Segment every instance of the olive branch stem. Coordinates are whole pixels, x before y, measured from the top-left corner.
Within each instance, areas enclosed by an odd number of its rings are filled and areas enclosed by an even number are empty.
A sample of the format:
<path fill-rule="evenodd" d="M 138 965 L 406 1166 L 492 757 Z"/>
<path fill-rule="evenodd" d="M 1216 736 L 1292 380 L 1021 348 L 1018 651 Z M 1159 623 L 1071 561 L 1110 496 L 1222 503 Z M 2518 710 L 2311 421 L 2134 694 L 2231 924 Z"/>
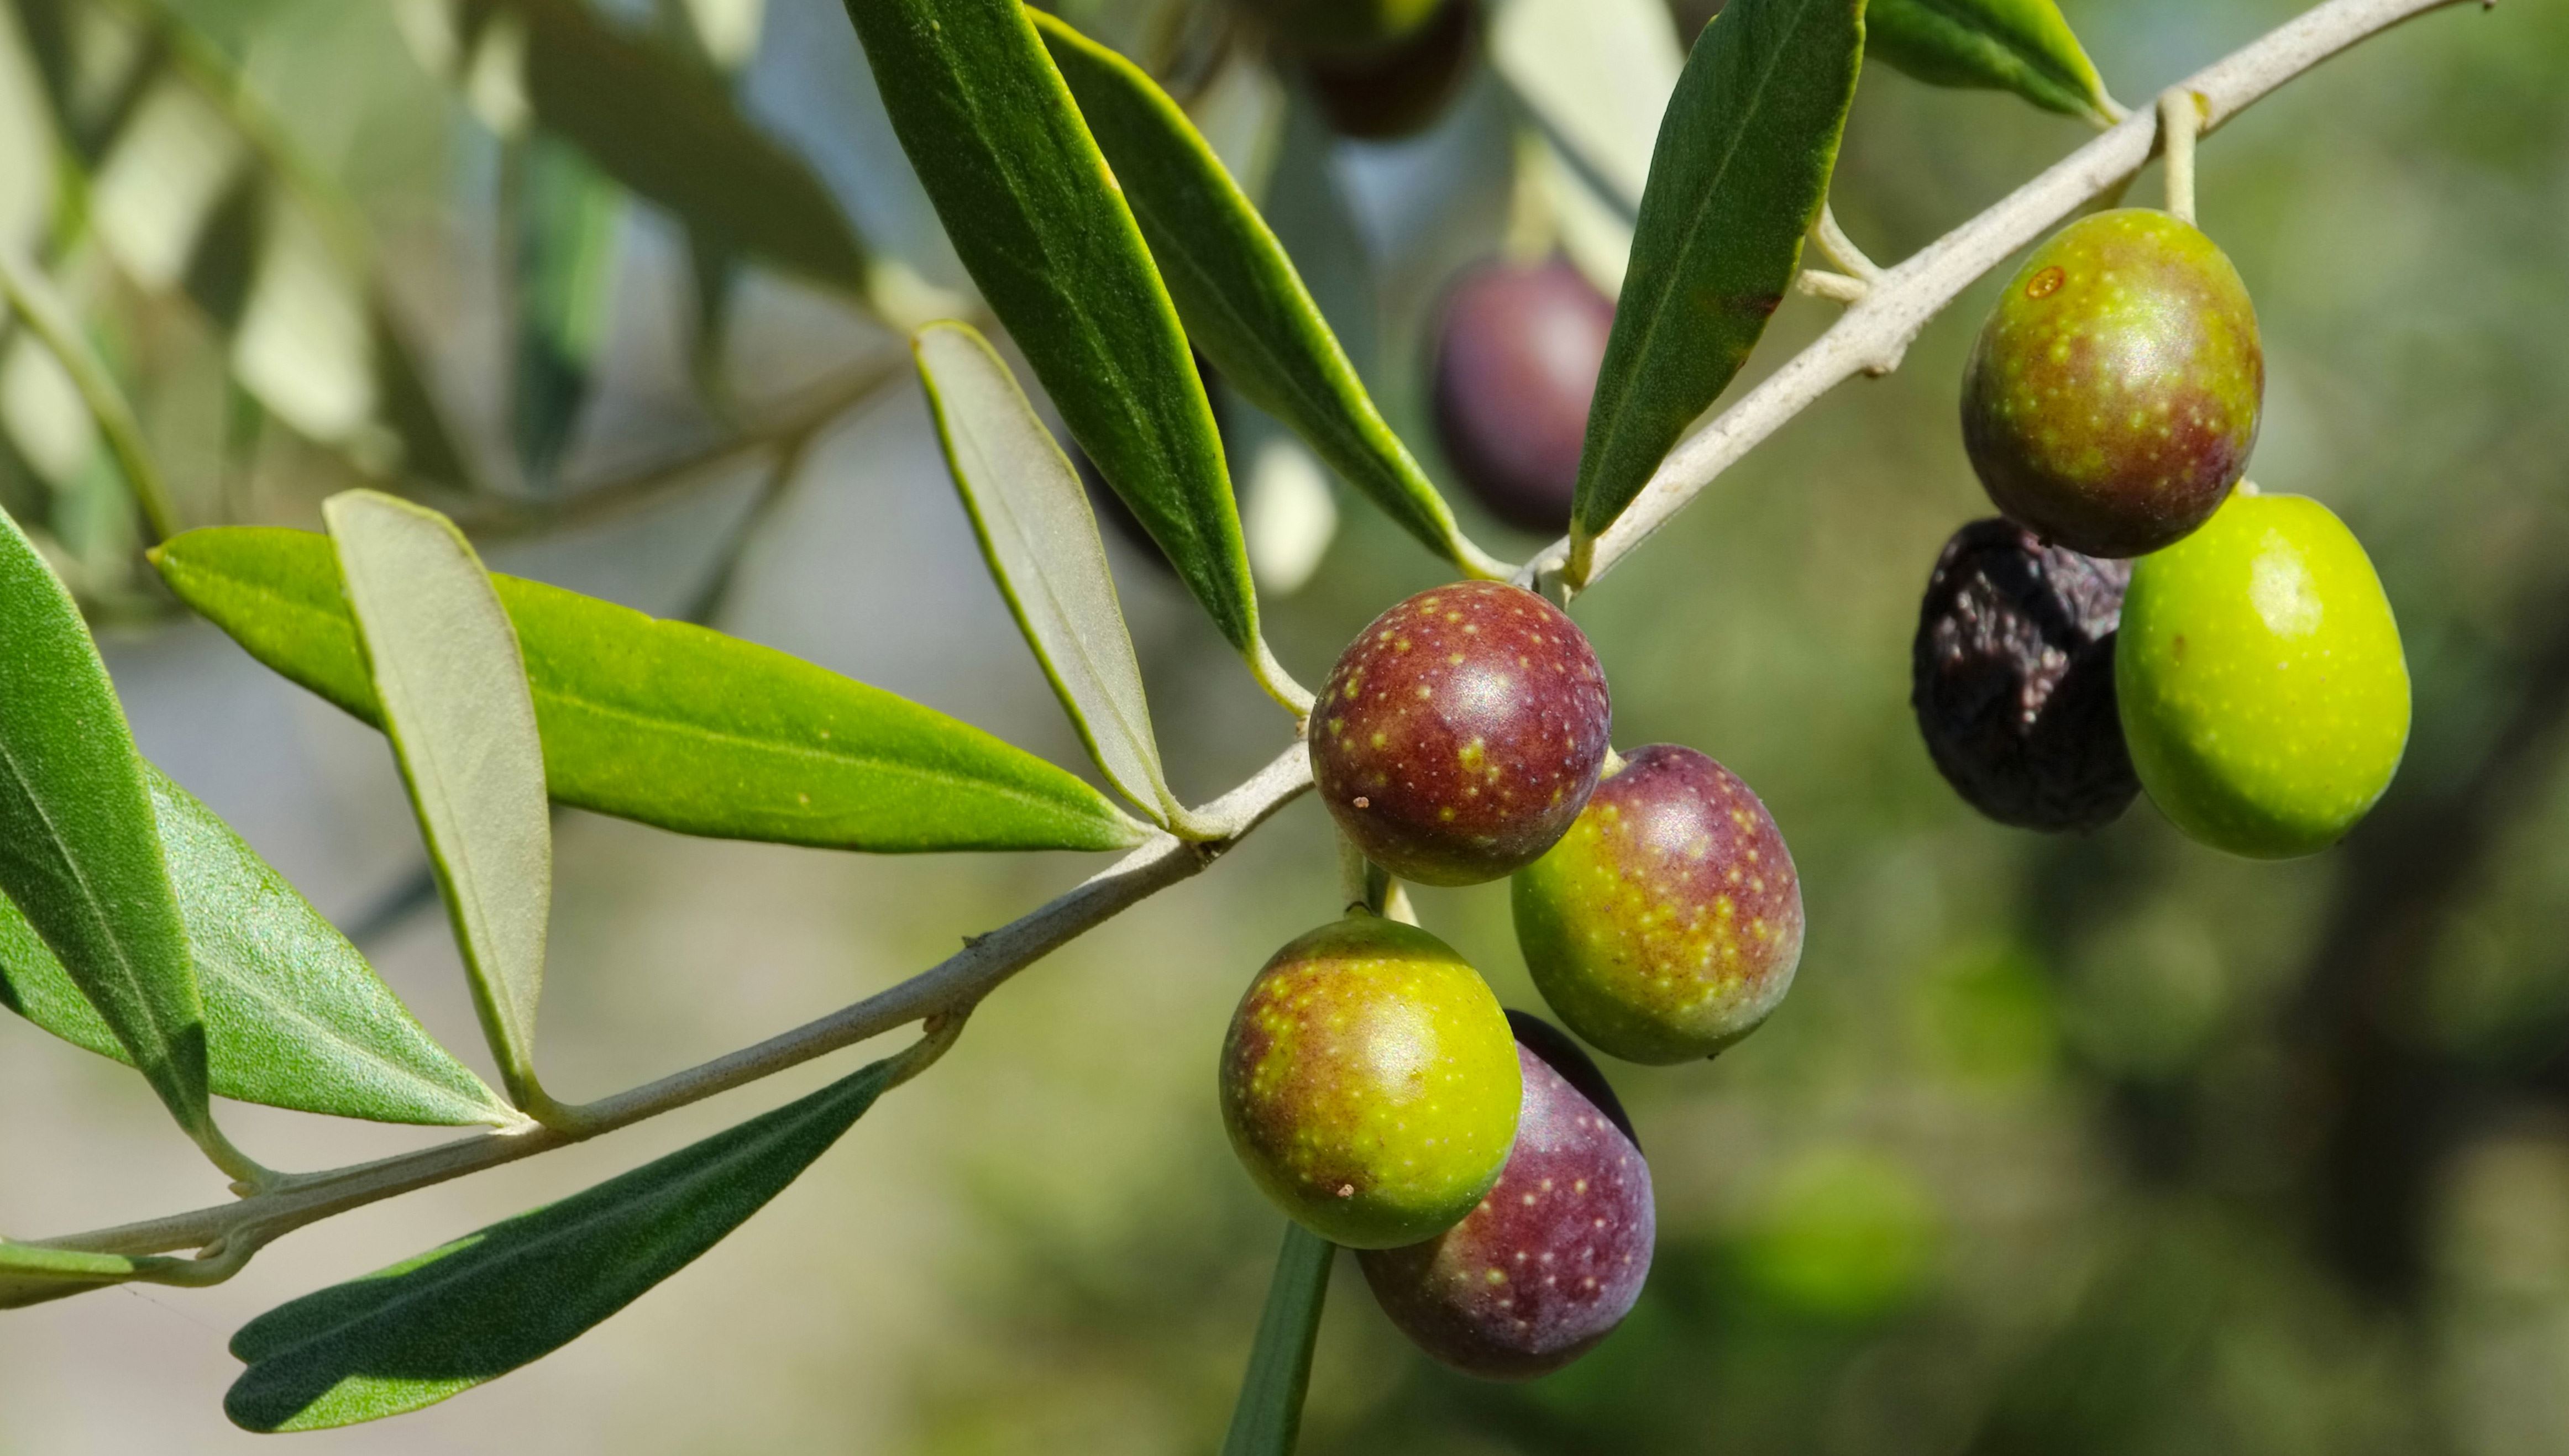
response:
<path fill-rule="evenodd" d="M 1257 773 L 1198 812 L 1215 837 L 1191 843 L 1161 832 L 1101 873 L 1024 916 L 966 942 L 938 964 L 851 1005 L 758 1044 L 573 1110 L 570 1132 L 539 1127 L 491 1131 L 365 1164 L 294 1177 L 229 1204 L 39 1242 L 49 1247 L 133 1256 L 194 1250 L 164 1281 L 203 1284 L 227 1276 L 268 1241 L 333 1215 L 606 1133 L 736 1088 L 915 1021 L 929 1022 L 919 1065 L 950 1043 L 965 1010 L 1018 971 L 1143 900 L 1200 873 L 1312 783 L 1307 752 L 1298 738 Z M 1583 589 L 1603 576 L 1754 446 L 1838 384 L 1859 373 L 1889 373 L 1921 329 L 1973 281 L 2092 198 L 2115 193 L 2160 150 L 2159 109 L 2137 111 L 1983 213 L 1872 279 L 1839 274 L 1862 291 L 1825 333 L 1673 451 L 1621 519 L 1599 538 Z M 2198 99 L 2202 134 L 2343 49 L 2412 17 L 2462 0 L 2329 0 L 2177 85 Z M 1557 587 L 1570 545 L 1566 538 L 1537 555 L 1519 574 L 1520 583 Z M 1835 254 L 1842 233 L 1823 245 Z"/>

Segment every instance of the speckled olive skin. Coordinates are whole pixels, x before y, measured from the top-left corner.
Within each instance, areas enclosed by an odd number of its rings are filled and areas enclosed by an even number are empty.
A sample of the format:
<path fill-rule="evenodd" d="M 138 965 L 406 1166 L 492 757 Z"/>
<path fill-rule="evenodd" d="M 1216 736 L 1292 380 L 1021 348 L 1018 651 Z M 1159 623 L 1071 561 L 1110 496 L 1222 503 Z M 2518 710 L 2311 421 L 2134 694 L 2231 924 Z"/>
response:
<path fill-rule="evenodd" d="M 1416 927 L 1360 912 L 1288 942 L 1258 974 L 1236 1012 L 1220 1059 L 1220 1102 L 1233 1145 L 1253 1178 L 1288 1215 L 1332 1242 L 1358 1249 L 1394 1247 L 1435 1236 L 1469 1213 L 1498 1178 L 1517 1130 L 1521 1080 L 1507 1018 L 1481 976 L 1444 942 Z"/>
<path fill-rule="evenodd" d="M 1284 48 L 1306 55 L 1347 59 L 1377 52 L 1419 32 L 1438 12 L 1440 0 L 1240 0 L 1244 7 L 1264 19 Z"/>
<path fill-rule="evenodd" d="M 1546 856 L 1515 876 L 1512 899 L 1519 941 L 1535 983 L 1555 1012 L 1590 1044 L 1626 1060 L 1663 1065 L 1710 1056 L 1754 1030 L 1785 996 L 1799 963 L 1805 924 L 1797 875 L 1781 834 L 1755 793 L 1715 761 L 1683 746 L 1652 745 L 1638 750 L 1601 785 L 1574 827 Z"/>
<path fill-rule="evenodd" d="M 1572 823 L 1592 793 L 1609 747 L 1611 714 L 1604 674 L 1585 636 L 1566 614 L 1533 592 L 1502 583 L 1464 582 L 1420 592 L 1377 617 L 1342 653 L 1317 699 L 1308 734 L 1315 788 L 1340 828 L 1369 858 L 1396 877 L 1427 885 L 1460 886 L 1500 879 L 1544 853 Z"/>
<path fill-rule="evenodd" d="M 1385 1314 L 1429 1354 L 1466 1374 L 1501 1380 L 1528 1379 L 1565 1366 L 1604 1338 L 1629 1312 L 1646 1282 L 1656 1231 L 1649 1168 L 1601 1075 L 1569 1039 L 1543 1022 L 1512 1012 L 1525 1091 L 1517 1138 L 1499 1183 L 1463 1221 L 1433 1241 L 1359 1255 L 1359 1265 Z"/>
<path fill-rule="evenodd" d="M 2185 542 L 2137 561 L 2125 601 L 2116 655 L 2117 689 L 2125 735 L 2144 790 L 2177 827 L 2206 844 L 2254 859 L 2313 854 L 2336 842 L 2366 814 L 2390 783 L 2403 753 L 2410 719 L 2410 685 L 2395 619 L 2370 559 L 2350 531 L 2323 504 L 2296 496 L 2240 496 Z"/>
<path fill-rule="evenodd" d="M 1965 443 L 1974 467 L 2000 511 L 2051 541 L 2092 556 L 2131 556 L 2170 546 L 2203 524 L 2241 477 L 2259 428 L 2265 369 L 2252 302 L 2234 266 L 2202 232 L 2169 214 L 2129 207 L 2098 213 L 2072 223 L 2039 247 L 2010 282 L 1979 337 L 1966 371 L 1962 408 Z"/>

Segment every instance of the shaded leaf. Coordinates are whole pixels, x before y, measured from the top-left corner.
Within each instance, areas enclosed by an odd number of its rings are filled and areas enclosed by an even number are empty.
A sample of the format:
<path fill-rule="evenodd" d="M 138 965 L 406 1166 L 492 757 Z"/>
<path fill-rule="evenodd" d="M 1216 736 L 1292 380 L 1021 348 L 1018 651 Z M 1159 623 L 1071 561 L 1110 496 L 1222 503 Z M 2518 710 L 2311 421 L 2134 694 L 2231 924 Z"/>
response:
<path fill-rule="evenodd" d="M 624 194 L 576 152 L 558 141 L 542 135 L 521 140 L 510 151 L 503 178 L 515 218 L 516 335 L 513 423 L 519 457 L 532 479 L 549 482 L 571 439 L 588 396 L 597 352 L 605 334 Z"/>
<path fill-rule="evenodd" d="M 137 1258 L 45 1248 L 0 1240 L 0 1309 L 19 1308 L 127 1281 L 178 1266 L 184 1262 L 165 1258 Z"/>
<path fill-rule="evenodd" d="M 145 772 L 160 835 L 192 949 L 203 1002 L 212 1093 L 226 1097 L 315 1113 L 421 1125 L 516 1124 L 519 1120 L 483 1082 L 435 1042 L 351 943 L 212 812 L 147 763 Z M 132 1060 L 13 904 L 0 900 L 0 1003 L 67 1041 L 104 1056 Z"/>
<path fill-rule="evenodd" d="M 1494 68 L 1549 135 L 1629 215 L 1643 197 L 1663 116 L 1684 61 L 1663 0 L 1511 0 L 1493 19 L 1490 46 Z"/>
<path fill-rule="evenodd" d="M 1290 1456 L 1296 1445 L 1316 1334 L 1336 1247 L 1295 1223 L 1288 1223 L 1221 1456 Z"/>
<path fill-rule="evenodd" d="M 1027 14 L 1015 0 L 849 0 L 847 5 L 901 142 L 968 271 L 1033 368 L 1073 436 L 1156 542 L 1228 640 L 1246 654 L 1261 655 L 1257 606 L 1235 502 L 1214 419 L 1173 305 L 1130 211 Z"/>
<path fill-rule="evenodd" d="M 1731 0 L 1698 38 L 1665 113 L 1638 218 L 1632 259 L 1594 397 L 1574 508 L 1572 581 L 1584 580 L 1587 546 L 1629 505 L 1684 430 L 1735 376 L 1796 273 L 1803 238 L 1823 201 L 1861 63 L 1864 0 Z"/>
<path fill-rule="evenodd" d="M 888 1060 L 776 1110 L 554 1205 L 514 1218 L 371 1275 L 307 1295 L 252 1320 L 234 1335 L 230 1351 L 249 1366 L 226 1394 L 225 1411 L 235 1423 L 255 1431 L 311 1430 L 377 1419 L 428 1406 L 550 1354 L 607 1318 L 711 1248 L 782 1191 L 867 1111 L 890 1082 L 895 1064 Z"/>
<path fill-rule="evenodd" d="M 445 897 L 487 1037 L 514 1100 L 522 1107 L 538 1101 L 533 1045 L 545 963 L 551 870 L 550 828 L 542 751 L 527 675 L 513 626 L 473 548 L 449 521 L 433 512 L 371 492 L 346 492 L 327 501 L 323 510 L 379 704 Z"/>
<path fill-rule="evenodd" d="M 1919 80 L 1943 86 L 2009 90 L 2046 110 L 2109 122 L 2115 109 L 2093 64 L 2052 0 L 1872 0 L 1866 16 L 1868 51 Z"/>
<path fill-rule="evenodd" d="M 545 746 L 548 791 L 558 802 L 685 833 L 885 853 L 975 850 L 1119 850 L 1140 843 L 1144 830 L 1085 781 L 981 731 L 901 697 L 759 645 L 685 622 L 669 621 L 547 584 L 500 574 L 493 579 L 519 633 Z M 153 553 L 171 589 L 266 665 L 369 723 L 381 723 L 327 538 L 288 529 L 232 528 L 186 532 Z"/>
<path fill-rule="evenodd" d="M 103 663 L 71 598 L 13 520 L 0 515 L 0 892 L 13 901 L 184 1129 L 201 1142 L 213 1142 L 201 1002 L 185 930 L 166 868 L 139 757 Z"/>
<path fill-rule="evenodd" d="M 913 346 L 950 471 L 994 578 L 1094 761 L 1115 788 L 1165 826 L 1186 813 L 1165 781 L 1139 668 L 1093 513 L 1079 477 L 996 354 L 968 324 L 932 324 L 916 335 Z"/>
<path fill-rule="evenodd" d="M 1462 537 L 1449 507 L 1381 416 L 1282 245 L 1180 108 L 1139 67 L 1038 11 L 1035 22 L 1109 164 L 1157 263 L 1189 336 L 1244 396 L 1292 427 L 1329 466 L 1427 546 L 1477 574 L 1505 574 Z"/>

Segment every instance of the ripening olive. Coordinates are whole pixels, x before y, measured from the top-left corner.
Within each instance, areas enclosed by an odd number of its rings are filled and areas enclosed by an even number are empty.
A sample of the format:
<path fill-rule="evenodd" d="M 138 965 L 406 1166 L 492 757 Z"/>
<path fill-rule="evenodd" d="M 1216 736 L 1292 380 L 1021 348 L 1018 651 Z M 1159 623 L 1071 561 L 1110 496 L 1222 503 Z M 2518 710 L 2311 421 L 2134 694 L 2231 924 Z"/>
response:
<path fill-rule="evenodd" d="M 1469 1213 L 1500 1175 L 1516 1131 L 1522 1082 L 1506 1017 L 1481 976 L 1442 940 L 1414 926 L 1360 912 L 1289 941 L 1257 975 L 1235 1014 L 1220 1060 L 1220 1100 L 1232 1144 L 1255 1181 L 1285 1213 L 1328 1240 L 1353 1248 L 1387 1248 L 1432 1238 Z"/>
<path fill-rule="evenodd" d="M 1536 266 L 1490 262 L 1467 271 L 1453 286 L 1443 305 L 1433 368 L 1433 416 L 1439 442 L 1461 482 L 1495 515 L 1512 526 L 1554 535 L 1568 528 L 1596 380 L 1615 317 L 1615 305 L 1568 261 L 1557 257 Z"/>
<path fill-rule="evenodd" d="M 1979 336 L 1967 367 L 1962 404 L 1965 443 L 1972 463 L 1999 510 L 2046 539 L 2091 556 L 2132 556 L 2172 545 L 2209 519 L 2243 472 L 2259 426 L 2265 372 L 2254 310 L 2241 277 L 2221 250 L 2193 225 L 2156 210 L 2126 207 L 2072 222 L 2038 248 L 2010 282 Z"/>
<path fill-rule="evenodd" d="M 1512 899 L 1519 943 L 1536 984 L 1553 1010 L 1589 1043 L 1626 1060 L 1664 1064 L 1709 1056 L 1754 1030 L 1784 997 L 1797 967 L 1804 937 L 1804 914 L 1795 868 L 1776 825 L 1756 795 L 1717 762 L 1686 747 L 1654 744 L 1635 751 L 1620 770 L 1603 780 L 1578 820 L 1552 851 L 1514 876 Z"/>
<path fill-rule="evenodd" d="M 1656 1230 L 1650 1173 L 1622 1109 L 1593 1062 L 1566 1035 L 1534 1017 L 1510 1011 L 1524 1088 L 1517 1135 L 1499 1181 L 1468 1216 L 1436 1239 L 1405 1247 L 1361 1253 L 1357 1261 L 1378 1302 L 1393 1322 L 1433 1357 L 1465 1373 L 1492 1379 L 1526 1379 L 1563 1367 L 1604 1338 L 1630 1312 L 1647 1278 Z"/>
<path fill-rule="evenodd" d="M 1262 18 L 1284 48 L 1304 55 L 1346 57 L 1378 52 L 1418 32 L 1435 16 L 1440 0 L 1242 0 L 1246 7 Z"/>
<path fill-rule="evenodd" d="M 1380 51 L 1350 56 L 1313 55 L 1301 67 L 1321 112 L 1338 135 L 1365 141 L 1385 141 L 1411 136 L 1435 121 L 1460 90 L 1477 52 L 1478 6 L 1471 0 L 1445 0 L 1426 24 Z"/>
<path fill-rule="evenodd" d="M 2136 561 L 2123 608 L 2115 665 L 2120 716 L 2141 785 L 2170 820 L 2197 840 L 2245 857 L 2282 858 L 2314 853 L 2334 843 L 2362 818 L 2391 781 L 2404 749 L 2410 717 L 2409 681 L 2391 608 L 2364 548 L 2333 512 L 2306 497 L 2242 495 L 2186 541 Z"/>
<path fill-rule="evenodd" d="M 1459 582 L 1418 593 L 1375 618 L 1342 653 L 1317 699 L 1307 734 L 1316 790 L 1342 831 L 1371 860 L 1396 877 L 1438 887 L 1468 885 L 1503 877 L 1549 850 L 1588 801 L 1608 751 L 1611 714 L 1603 672 L 1585 636 L 1568 616 L 1537 593 L 1497 582 Z"/>
<path fill-rule="evenodd" d="M 1949 783 L 1980 812 L 2001 824 L 2045 831 L 2092 830 L 2118 819 L 2139 790 L 2118 718 L 2113 684 L 2115 629 L 2130 569 L 2128 562 L 2091 557 L 2042 542 L 2016 523 L 1994 518 L 1969 524 L 1947 542 L 1929 581 L 1913 646 L 1912 707 L 1932 759 Z"/>

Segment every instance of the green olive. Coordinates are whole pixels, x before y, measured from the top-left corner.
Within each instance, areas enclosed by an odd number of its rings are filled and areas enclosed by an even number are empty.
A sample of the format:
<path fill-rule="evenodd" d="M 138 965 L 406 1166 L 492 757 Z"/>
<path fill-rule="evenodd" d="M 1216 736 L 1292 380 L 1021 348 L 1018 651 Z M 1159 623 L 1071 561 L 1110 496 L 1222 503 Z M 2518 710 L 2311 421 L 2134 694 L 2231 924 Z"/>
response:
<path fill-rule="evenodd" d="M 1479 973 L 1440 939 L 1415 927 L 1361 912 L 1300 936 L 1277 952 L 1252 983 L 1233 1019 L 1219 1068 L 1222 1109 L 1234 1147 L 1253 1178 L 1287 1215 L 1334 1243 L 1358 1249 L 1393 1248 L 1434 1238 L 1469 1214 L 1501 1176 L 1516 1135 L 1522 1087 L 1515 1040 L 1505 1013 Z"/>
<path fill-rule="evenodd" d="M 1286 46 L 1305 55 L 1347 58 L 1378 52 L 1420 31 L 1435 14 L 1443 0 L 1242 0 L 1247 7 L 1264 19 Z"/>
<path fill-rule="evenodd" d="M 2251 858 L 2286 858 L 2314 853 L 2334 843 L 2364 816 L 2389 784 L 2405 747 L 2410 717 L 2409 680 L 2391 607 L 2364 548 L 2333 512 L 2306 497 L 2241 495 L 2185 541 L 2136 561 L 2123 607 L 2115 661 L 2119 716 L 2144 791 L 2181 830 L 2208 845 Z"/>

